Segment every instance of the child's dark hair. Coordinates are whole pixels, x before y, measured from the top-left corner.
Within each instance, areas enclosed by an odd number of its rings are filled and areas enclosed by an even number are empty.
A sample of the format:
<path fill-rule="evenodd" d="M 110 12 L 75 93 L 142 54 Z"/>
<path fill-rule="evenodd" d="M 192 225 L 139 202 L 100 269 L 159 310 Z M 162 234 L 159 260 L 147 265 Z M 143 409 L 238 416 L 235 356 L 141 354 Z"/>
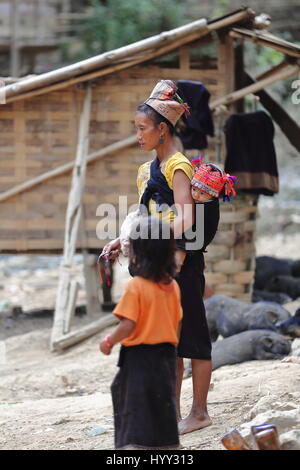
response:
<path fill-rule="evenodd" d="M 175 251 L 175 244 L 173 232 L 171 227 L 156 217 L 147 217 L 140 222 L 135 229 L 135 232 L 131 232 L 129 254 L 130 258 L 129 267 L 129 272 L 134 276 L 138 276 L 158 282 L 170 283 L 176 274 Z"/>
<path fill-rule="evenodd" d="M 170 121 L 169 121 L 155 110 L 151 107 L 145 103 L 143 103 L 137 107 L 136 113 L 137 112 L 144 113 L 149 119 L 153 121 L 156 126 L 157 126 L 162 122 L 166 123 L 168 126 L 170 133 L 171 136 L 175 135 L 175 128 Z"/>

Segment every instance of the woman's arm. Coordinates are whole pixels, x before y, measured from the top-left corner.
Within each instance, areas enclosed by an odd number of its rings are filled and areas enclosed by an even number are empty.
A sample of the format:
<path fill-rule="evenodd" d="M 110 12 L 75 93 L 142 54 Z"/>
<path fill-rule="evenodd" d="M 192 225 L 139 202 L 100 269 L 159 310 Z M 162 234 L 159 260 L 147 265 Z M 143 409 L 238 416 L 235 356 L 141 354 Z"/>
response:
<path fill-rule="evenodd" d="M 173 177 L 173 185 L 174 201 L 177 206 L 181 209 L 178 215 L 174 220 L 173 225 L 174 234 L 175 238 L 179 236 L 193 225 L 194 219 L 194 202 L 191 195 L 191 189 L 190 180 L 183 170 L 176 170 Z"/>
<path fill-rule="evenodd" d="M 100 350 L 103 354 L 109 355 L 111 352 L 113 346 L 121 341 L 132 333 L 135 327 L 136 323 L 132 320 L 125 318 L 120 319 L 120 323 L 111 334 L 107 336 L 105 340 L 101 341 L 99 346 Z"/>

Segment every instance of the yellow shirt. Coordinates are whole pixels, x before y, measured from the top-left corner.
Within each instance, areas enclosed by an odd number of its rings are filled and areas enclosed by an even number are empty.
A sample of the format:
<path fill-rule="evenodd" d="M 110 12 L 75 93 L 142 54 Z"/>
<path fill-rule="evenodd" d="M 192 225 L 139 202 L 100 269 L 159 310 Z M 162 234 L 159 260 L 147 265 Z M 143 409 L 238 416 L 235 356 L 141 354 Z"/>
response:
<path fill-rule="evenodd" d="M 193 166 L 187 158 L 180 152 L 177 152 L 167 160 L 162 162 L 160 166 L 161 172 L 165 177 L 169 188 L 173 190 L 173 177 L 176 170 L 182 170 L 188 177 L 191 180 L 193 176 L 194 172 Z M 147 181 L 149 180 L 150 176 L 150 167 L 152 160 L 141 165 L 138 170 L 137 179 L 137 184 L 139 199 L 140 200 L 143 193 L 147 185 Z M 170 209 L 162 213 L 158 213 L 156 209 L 156 202 L 150 198 L 149 207 L 150 214 L 155 216 L 160 217 L 164 220 L 169 222 L 173 222 L 175 216 L 174 212 Z"/>

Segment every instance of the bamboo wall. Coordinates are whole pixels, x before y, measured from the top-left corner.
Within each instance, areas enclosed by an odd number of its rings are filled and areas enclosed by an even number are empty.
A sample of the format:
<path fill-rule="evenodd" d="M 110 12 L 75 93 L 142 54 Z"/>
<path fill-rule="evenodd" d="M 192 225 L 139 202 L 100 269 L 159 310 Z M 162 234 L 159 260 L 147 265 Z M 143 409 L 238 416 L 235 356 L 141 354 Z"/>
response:
<path fill-rule="evenodd" d="M 66 89 L 0 106 L 0 186 L 3 191 L 65 163 L 75 159 L 79 120 L 84 94 L 84 87 L 71 87 Z M 188 47 L 180 49 L 178 64 L 169 66 L 151 63 L 125 70 L 94 81 L 90 130 L 90 153 L 115 142 L 134 134 L 134 113 L 137 106 L 146 99 L 156 82 L 161 79 L 188 79 L 202 82 L 211 93 L 211 100 L 221 97 L 234 89 L 233 54 L 231 41 L 227 39 L 218 45 L 218 60 L 205 61 L 205 68 L 201 68 L 201 61 L 190 66 Z M 65 215 L 71 178 L 70 172 L 62 176 L 54 178 L 29 190 L 0 203 L 0 252 L 40 252 L 59 251 L 63 250 Z M 238 203 L 222 205 L 221 226 L 216 238 L 206 255 L 207 279 L 216 293 L 222 293 L 249 300 L 253 269 L 253 236 L 256 206 L 249 204 L 249 199 L 241 198 Z M 96 214 L 97 206 L 102 203 L 118 204 L 119 195 L 128 195 L 128 205 L 137 202 L 136 175 L 138 166 L 153 157 L 135 146 L 88 165 L 84 202 L 85 226 L 88 248 L 98 250 L 104 245 L 105 241 L 96 238 L 96 226 L 100 219 Z M 210 161 L 216 160 L 214 139 L 209 139 L 209 146 L 205 153 Z M 238 235 L 243 234 L 251 232 L 251 240 Z M 78 248 L 84 245 L 83 238 L 78 240 Z M 188 156 L 195 156 L 194 152 L 189 152 Z"/>

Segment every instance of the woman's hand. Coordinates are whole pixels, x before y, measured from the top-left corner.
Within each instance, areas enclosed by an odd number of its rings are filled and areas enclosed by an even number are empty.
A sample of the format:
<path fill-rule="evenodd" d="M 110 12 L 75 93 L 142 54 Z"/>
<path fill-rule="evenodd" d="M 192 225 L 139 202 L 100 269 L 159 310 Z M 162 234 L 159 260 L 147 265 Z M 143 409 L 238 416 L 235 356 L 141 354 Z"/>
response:
<path fill-rule="evenodd" d="M 101 253 L 101 255 L 107 254 L 106 255 L 110 254 L 109 255 L 109 259 L 114 259 L 118 256 L 121 251 L 121 248 L 120 239 L 118 238 L 106 244 L 103 249 Z"/>

